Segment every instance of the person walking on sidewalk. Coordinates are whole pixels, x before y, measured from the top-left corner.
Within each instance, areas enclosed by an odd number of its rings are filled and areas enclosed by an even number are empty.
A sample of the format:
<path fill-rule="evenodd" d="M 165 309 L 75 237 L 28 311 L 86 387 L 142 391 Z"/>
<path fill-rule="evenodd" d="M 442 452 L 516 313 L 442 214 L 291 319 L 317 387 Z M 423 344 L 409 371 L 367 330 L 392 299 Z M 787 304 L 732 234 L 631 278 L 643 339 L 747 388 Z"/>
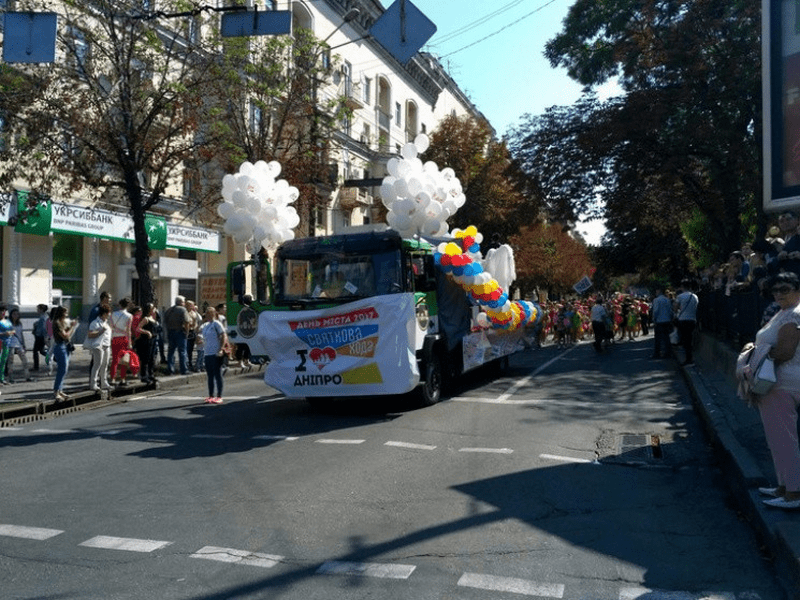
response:
<path fill-rule="evenodd" d="M 681 285 L 682 291 L 676 298 L 677 325 L 678 329 L 680 343 L 685 352 L 685 359 L 682 366 L 690 366 L 694 365 L 693 354 L 693 334 L 696 326 L 698 303 L 698 297 L 693 293 L 691 281 L 687 279 L 683 281 Z"/>
<path fill-rule="evenodd" d="M 756 334 L 755 346 L 770 346 L 769 355 L 776 364 L 776 382 L 764 396 L 758 398 L 757 403 L 776 473 L 778 486 L 774 488 L 759 488 L 760 493 L 773 498 L 763 501 L 768 506 L 785 509 L 800 509 L 800 446 L 796 424 L 798 416 L 797 408 L 800 403 L 800 353 L 798 349 L 800 342 L 800 279 L 795 273 L 785 272 L 777 274 L 770 282 L 770 290 L 782 309 Z"/>
<path fill-rule="evenodd" d="M 24 337 L 24 329 L 21 321 L 19 309 L 15 308 L 10 311 L 9 319 L 14 329 L 13 335 L 8 338 L 9 353 L 8 358 L 8 379 L 9 383 L 15 383 L 12 375 L 14 358 L 15 356 L 19 357 L 23 371 L 23 381 L 32 381 L 28 367 Z"/>
<path fill-rule="evenodd" d="M 97 317 L 89 323 L 86 339 L 83 346 L 91 351 L 92 357 L 90 380 L 90 388 L 93 392 L 98 390 L 98 378 L 99 380 L 99 389 L 109 390 L 108 374 L 111 349 L 111 339 L 112 333 L 108 320 L 110 313 L 110 307 L 101 304 L 97 311 Z"/>
<path fill-rule="evenodd" d="M 205 403 L 222 404 L 223 378 L 222 372 L 223 360 L 223 349 L 227 341 L 225 329 L 217 319 L 217 313 L 213 307 L 208 307 L 205 313 L 205 323 L 202 328 L 202 335 L 204 339 L 204 360 L 208 383 L 209 396 Z"/>
<path fill-rule="evenodd" d="M 651 314 L 654 325 L 654 351 L 653 358 L 670 357 L 671 351 L 669 336 L 671 330 L 673 317 L 672 303 L 666 296 L 663 289 L 657 289 L 655 298 L 653 302 Z"/>
<path fill-rule="evenodd" d="M 112 328 L 111 349 L 111 358 L 110 377 L 113 383 L 117 375 L 120 359 L 124 351 L 132 349 L 131 326 L 133 315 L 126 309 L 130 303 L 129 298 L 122 298 L 118 303 L 119 308 L 111 314 L 110 323 Z M 124 373 L 118 383 L 123 386 L 127 384 Z"/>
<path fill-rule="evenodd" d="M 46 356 L 47 320 L 48 305 L 40 303 L 37 307 L 38 318 L 34 323 L 32 332 L 34 337 L 33 354 L 33 371 L 39 371 L 40 356 Z"/>
<path fill-rule="evenodd" d="M 69 353 L 68 346 L 75 331 L 77 326 L 77 321 L 69 322 L 67 318 L 67 309 L 63 306 L 58 306 L 54 308 L 53 319 L 53 339 L 52 360 L 56 362 L 57 368 L 54 384 L 54 398 L 57 400 L 65 400 L 69 398 L 63 391 L 64 382 L 69 366 Z"/>

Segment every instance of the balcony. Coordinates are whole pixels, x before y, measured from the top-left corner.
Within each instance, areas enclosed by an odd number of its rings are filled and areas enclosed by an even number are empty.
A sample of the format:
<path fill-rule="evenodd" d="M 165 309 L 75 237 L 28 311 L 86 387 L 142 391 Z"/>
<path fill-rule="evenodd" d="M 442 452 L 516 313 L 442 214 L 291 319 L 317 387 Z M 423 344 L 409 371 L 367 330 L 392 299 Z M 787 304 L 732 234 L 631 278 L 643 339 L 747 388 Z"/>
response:
<path fill-rule="evenodd" d="M 353 187 L 344 187 L 340 188 L 338 197 L 341 208 L 351 210 L 360 206 L 370 206 L 372 203 L 372 197 L 365 188 Z"/>

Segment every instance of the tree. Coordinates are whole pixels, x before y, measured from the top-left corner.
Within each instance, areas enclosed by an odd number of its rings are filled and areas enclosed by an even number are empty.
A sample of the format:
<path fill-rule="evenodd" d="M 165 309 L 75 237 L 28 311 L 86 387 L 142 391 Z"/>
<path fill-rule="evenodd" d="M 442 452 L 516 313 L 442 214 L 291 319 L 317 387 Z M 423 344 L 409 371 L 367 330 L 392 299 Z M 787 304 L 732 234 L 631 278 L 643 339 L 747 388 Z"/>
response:
<path fill-rule="evenodd" d="M 720 240 L 720 255 L 740 246 L 742 227 L 739 215 L 760 202 L 760 74 L 759 5 L 743 0 L 721 3 L 714 0 L 577 0 L 570 10 L 561 33 L 547 44 L 546 55 L 554 66 L 566 67 L 572 77 L 591 88 L 617 76 L 626 94 L 602 104 L 590 95 L 572 109 L 555 109 L 543 118 L 529 121 L 513 134 L 512 152 L 531 175 L 543 173 L 542 188 L 554 191 L 552 200 L 562 211 L 580 213 L 593 206 L 602 206 L 618 244 L 655 232 L 660 240 L 681 235 L 680 224 L 700 210 L 711 234 Z M 670 269 L 686 268 L 686 256 L 677 259 Z M 634 257 L 632 247 L 622 252 Z"/>
<path fill-rule="evenodd" d="M 513 247 L 517 275 L 516 284 L 525 295 L 536 289 L 545 289 L 559 293 L 570 292 L 574 284 L 594 271 L 588 250 L 584 244 L 568 235 L 559 224 L 550 224 L 541 223 L 534 225 L 521 227 L 519 233 L 509 237 L 509 244 Z"/>
<path fill-rule="evenodd" d="M 170 192 L 181 188 L 185 164 L 203 161 L 203 149 L 209 138 L 201 124 L 208 122 L 204 100 L 208 88 L 210 71 L 186 37 L 158 21 L 144 18 L 140 12 L 132 13 L 112 0 L 64 0 L 57 39 L 57 59 L 55 64 L 25 68 L 25 76 L 33 83 L 27 103 L 13 112 L 15 97 L 4 86 L 0 106 L 7 117 L 7 135 L 15 140 L 13 151 L 4 155 L 0 164 L 0 178 L 4 183 L 23 178 L 39 196 L 67 196 L 80 193 L 89 198 L 126 203 L 133 221 L 135 245 L 135 261 L 142 303 L 154 297 L 149 268 L 150 251 L 145 223 L 146 213 Z M 46 7 L 35 0 L 17 4 L 19 10 L 41 10 Z M 160 3 L 160 10 L 183 9 L 186 4 L 179 0 Z"/>
<path fill-rule="evenodd" d="M 301 196 L 295 205 L 302 219 L 300 227 L 310 233 L 313 208 L 329 203 L 329 193 L 336 184 L 336 175 L 330 157 L 336 130 L 352 115 L 352 109 L 347 106 L 346 99 L 333 84 L 336 58 L 331 58 L 328 46 L 316 38 L 310 30 L 297 28 L 292 37 L 286 36 L 225 40 L 225 53 L 214 58 L 212 66 L 214 95 L 220 108 L 214 128 L 220 134 L 215 150 L 223 171 L 235 171 L 243 161 L 276 160 L 282 164 L 282 176 L 298 187 Z"/>
<path fill-rule="evenodd" d="M 430 146 L 421 158 L 425 161 L 432 160 L 442 168 L 451 167 L 462 184 L 466 198 L 465 204 L 450 221 L 451 227 L 465 228 L 470 225 L 475 225 L 487 241 L 493 239 L 504 239 L 518 231 L 521 224 L 534 222 L 539 219 L 540 204 L 538 191 L 512 158 L 505 143 L 496 141 L 488 124 L 471 117 L 448 116 L 430 135 Z"/>

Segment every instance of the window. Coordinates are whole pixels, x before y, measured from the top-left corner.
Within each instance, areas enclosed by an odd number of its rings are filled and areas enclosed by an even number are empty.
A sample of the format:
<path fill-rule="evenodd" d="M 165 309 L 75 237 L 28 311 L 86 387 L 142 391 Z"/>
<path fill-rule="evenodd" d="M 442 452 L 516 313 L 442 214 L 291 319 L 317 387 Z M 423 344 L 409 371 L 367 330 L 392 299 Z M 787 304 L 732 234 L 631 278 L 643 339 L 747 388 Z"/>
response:
<path fill-rule="evenodd" d="M 261 109 L 255 102 L 251 102 L 250 107 L 250 125 L 251 133 L 256 134 L 262 130 L 263 124 L 263 114 Z"/>
<path fill-rule="evenodd" d="M 400 126 L 402 121 L 402 107 L 400 103 L 395 103 L 395 122 L 397 126 Z"/>
<path fill-rule="evenodd" d="M 53 265 L 52 272 L 54 289 L 62 290 L 62 305 L 66 306 L 70 317 L 80 317 L 83 301 L 82 295 L 83 285 L 83 264 L 82 237 L 78 236 L 54 233 L 53 238 Z"/>
<path fill-rule="evenodd" d="M 81 30 L 75 27 L 71 27 L 69 31 L 69 36 L 71 40 L 71 45 L 68 49 L 69 54 L 68 59 L 73 67 L 81 74 L 85 74 L 88 68 L 88 64 L 90 51 L 90 47 L 85 35 Z"/>
<path fill-rule="evenodd" d="M 360 138 L 360 142 L 365 145 L 369 147 L 371 134 L 370 124 L 364 124 L 362 133 Z M 0 134 L 3 132 L 0 130 Z"/>
<path fill-rule="evenodd" d="M 363 78 L 363 101 L 368 107 L 371 103 L 371 79 L 367 78 Z"/>
<path fill-rule="evenodd" d="M 343 133 L 350 136 L 351 132 L 351 118 L 349 114 L 344 114 L 341 120 L 341 128 Z"/>

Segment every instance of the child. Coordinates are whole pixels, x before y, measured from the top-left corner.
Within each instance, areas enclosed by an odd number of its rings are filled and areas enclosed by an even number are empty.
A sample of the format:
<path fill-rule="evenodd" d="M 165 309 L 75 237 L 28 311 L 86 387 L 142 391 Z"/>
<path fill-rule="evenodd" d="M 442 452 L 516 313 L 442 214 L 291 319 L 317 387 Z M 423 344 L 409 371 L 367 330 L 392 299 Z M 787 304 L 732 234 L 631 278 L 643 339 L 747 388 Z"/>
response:
<path fill-rule="evenodd" d="M 11 375 L 13 370 L 13 362 L 16 355 L 22 362 L 24 381 L 32 381 L 29 371 L 27 361 L 23 327 L 20 317 L 19 309 L 11 309 L 10 316 L 10 320 L 13 327 L 13 333 L 8 339 L 8 347 L 9 351 L 8 360 L 9 383 L 13 383 L 14 381 Z"/>

